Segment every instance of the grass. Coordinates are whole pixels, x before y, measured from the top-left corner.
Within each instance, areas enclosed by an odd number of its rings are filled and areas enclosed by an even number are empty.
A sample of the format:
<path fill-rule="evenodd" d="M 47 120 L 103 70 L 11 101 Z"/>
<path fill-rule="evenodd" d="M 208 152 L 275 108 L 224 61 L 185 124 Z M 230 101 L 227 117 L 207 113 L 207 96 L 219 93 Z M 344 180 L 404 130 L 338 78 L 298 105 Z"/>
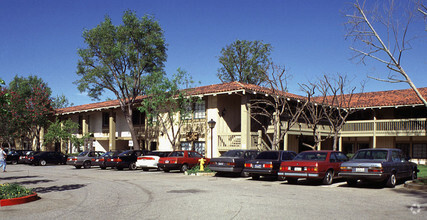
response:
<path fill-rule="evenodd" d="M 205 166 L 204 167 L 204 171 L 200 171 L 200 169 L 199 165 L 197 165 L 188 170 L 187 171 L 188 174 L 192 174 L 200 172 L 209 173 L 207 172 L 212 172 L 214 171 L 210 170 L 209 165 Z"/>
<path fill-rule="evenodd" d="M 5 184 L 1 184 L 0 187 L 0 200 L 3 199 L 8 199 L 21 197 L 33 194 L 33 193 L 32 189 L 28 189 L 16 183 L 12 183 L 12 184 L 7 183 Z"/>
<path fill-rule="evenodd" d="M 418 165 L 418 169 L 421 171 L 418 173 L 418 178 L 427 178 L 427 165 Z"/>

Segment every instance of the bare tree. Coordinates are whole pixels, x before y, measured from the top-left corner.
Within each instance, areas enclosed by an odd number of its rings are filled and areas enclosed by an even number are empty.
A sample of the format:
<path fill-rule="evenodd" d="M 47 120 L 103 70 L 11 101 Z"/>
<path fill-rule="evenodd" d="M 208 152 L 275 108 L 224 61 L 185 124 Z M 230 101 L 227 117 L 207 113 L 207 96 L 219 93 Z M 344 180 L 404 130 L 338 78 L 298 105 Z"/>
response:
<path fill-rule="evenodd" d="M 268 90 L 266 95 L 262 97 L 258 97 L 251 100 L 251 118 L 261 126 L 264 133 L 271 145 L 270 150 L 278 150 L 280 143 L 286 134 L 296 122 L 297 123 L 307 103 L 307 100 L 301 99 L 291 98 L 287 92 L 287 81 L 289 77 L 284 67 L 276 66 L 270 63 L 269 68 L 262 72 L 267 80 Z M 268 135 L 268 129 L 271 125 L 273 128 L 273 136 Z"/>
<path fill-rule="evenodd" d="M 323 141 L 330 137 L 330 135 L 327 137 L 322 139 L 319 128 L 325 120 L 327 120 L 322 106 L 327 105 L 326 100 L 327 100 L 326 93 L 324 93 L 320 96 L 314 97 L 319 87 L 316 83 L 309 83 L 300 85 L 301 89 L 306 93 L 307 97 L 307 104 L 304 111 L 302 113 L 302 117 L 306 123 L 309 128 L 313 130 L 313 134 L 314 144 L 312 145 L 305 143 L 302 144 L 315 150 L 319 150 L 319 144 Z"/>
<path fill-rule="evenodd" d="M 348 77 L 338 74 L 335 76 L 330 76 L 324 75 L 322 79 L 318 82 L 319 87 L 322 97 L 326 97 L 325 101 L 329 105 L 322 105 L 322 110 L 326 118 L 329 122 L 332 134 L 333 134 L 333 150 L 337 150 L 337 145 L 340 132 L 345 124 L 348 117 L 357 110 L 353 107 L 363 95 L 362 92 L 355 95 L 356 87 L 354 86 L 350 86 L 350 81 L 346 78 Z M 361 90 L 363 91 L 363 86 Z"/>
<path fill-rule="evenodd" d="M 358 46 L 349 48 L 358 54 L 352 58 L 359 58 L 363 64 L 367 56 L 382 63 L 391 71 L 387 79 L 369 77 L 377 80 L 392 83 L 407 83 L 412 88 L 427 108 L 427 101 L 418 90 L 402 66 L 401 61 L 403 54 L 406 50 L 410 49 L 410 45 L 408 40 L 409 36 L 409 27 L 414 17 L 414 11 L 417 10 L 416 4 L 408 3 L 410 9 L 399 8 L 395 1 L 391 0 L 384 4 L 384 10 L 378 10 L 378 8 L 369 13 L 365 4 L 366 2 L 361 3 L 357 0 L 353 5 L 354 10 L 353 14 L 347 14 L 348 21 L 346 24 L 348 31 L 346 38 L 352 38 Z M 380 33 L 376 30 L 386 30 Z M 419 7 L 422 13 L 424 8 Z M 355 47 L 364 47 L 358 49 Z M 391 73 L 398 73 L 396 75 Z"/>

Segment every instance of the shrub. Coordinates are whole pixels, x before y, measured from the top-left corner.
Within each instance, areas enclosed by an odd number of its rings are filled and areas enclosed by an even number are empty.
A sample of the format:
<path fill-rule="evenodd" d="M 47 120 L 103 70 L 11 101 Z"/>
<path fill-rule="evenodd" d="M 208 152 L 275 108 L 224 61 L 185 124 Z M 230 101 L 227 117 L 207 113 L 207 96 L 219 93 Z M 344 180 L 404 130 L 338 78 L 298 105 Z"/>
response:
<path fill-rule="evenodd" d="M 0 187 L 0 199 L 8 199 L 21 197 L 33 194 L 33 193 L 32 189 L 28 189 L 16 183 L 12 183 L 12 184 L 7 183 L 5 184 L 1 184 Z"/>
<path fill-rule="evenodd" d="M 209 165 L 205 166 L 204 167 L 204 171 L 200 171 L 200 167 L 201 166 L 197 165 L 188 170 L 187 171 L 188 174 L 192 174 L 200 172 L 204 172 L 205 173 L 209 172 L 209 173 L 214 171 L 210 170 Z"/>

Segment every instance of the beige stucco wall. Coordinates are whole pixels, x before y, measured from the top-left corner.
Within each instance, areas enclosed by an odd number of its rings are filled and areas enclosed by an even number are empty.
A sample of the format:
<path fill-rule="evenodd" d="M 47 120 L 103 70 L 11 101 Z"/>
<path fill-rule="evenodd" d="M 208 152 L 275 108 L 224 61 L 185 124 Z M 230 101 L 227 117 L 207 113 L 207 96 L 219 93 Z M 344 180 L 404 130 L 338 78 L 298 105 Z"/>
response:
<path fill-rule="evenodd" d="M 376 140 L 376 148 L 393 148 L 395 145 L 394 137 L 377 137 Z"/>

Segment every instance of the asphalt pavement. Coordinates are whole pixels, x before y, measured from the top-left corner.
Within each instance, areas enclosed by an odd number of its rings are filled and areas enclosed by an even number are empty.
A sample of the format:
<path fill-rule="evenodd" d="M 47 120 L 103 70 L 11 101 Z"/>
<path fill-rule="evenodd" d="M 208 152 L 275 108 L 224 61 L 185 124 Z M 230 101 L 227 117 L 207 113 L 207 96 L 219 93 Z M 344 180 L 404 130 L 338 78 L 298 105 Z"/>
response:
<path fill-rule="evenodd" d="M 102 170 L 96 167 L 89 169 L 76 169 L 72 166 L 31 166 L 19 164 L 7 166 L 8 173 L 0 173 L 0 184 L 16 182 L 35 190 L 41 199 L 30 203 L 12 206 L 0 207 L 0 219 L 165 219 L 329 219 L 427 219 L 427 193 L 405 189 L 401 183 L 393 189 L 380 187 L 374 184 L 360 184 L 356 187 L 350 187 L 343 181 L 337 181 L 328 186 L 302 181 L 295 185 L 267 178 L 252 181 L 250 178 L 230 177 L 187 176 L 177 172 L 166 173 L 157 171 L 145 172 L 141 170 L 131 171 Z"/>

